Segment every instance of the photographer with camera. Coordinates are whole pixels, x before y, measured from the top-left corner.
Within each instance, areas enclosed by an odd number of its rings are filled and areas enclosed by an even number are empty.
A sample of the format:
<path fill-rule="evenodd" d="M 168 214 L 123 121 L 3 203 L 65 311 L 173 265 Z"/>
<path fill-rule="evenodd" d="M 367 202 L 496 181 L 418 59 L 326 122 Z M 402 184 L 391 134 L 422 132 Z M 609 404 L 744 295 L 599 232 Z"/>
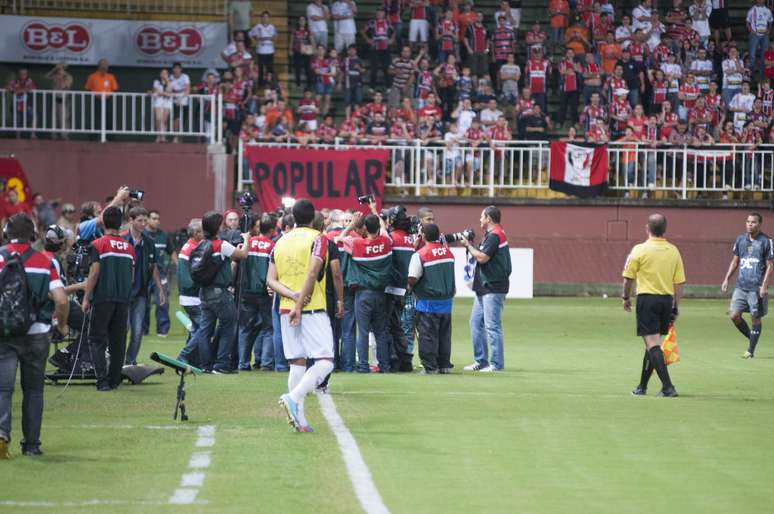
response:
<path fill-rule="evenodd" d="M 217 237 L 223 221 L 223 215 L 216 211 L 209 211 L 201 218 L 204 238 L 192 252 L 190 257 L 192 278 L 200 288 L 201 308 L 202 312 L 200 329 L 195 332 L 191 345 L 197 349 L 200 363 L 206 372 L 228 374 L 237 372 L 231 366 L 231 356 L 235 351 L 237 311 L 233 294 L 228 289 L 233 281 L 231 262 L 245 260 L 248 255 L 248 248 L 242 244 L 236 246 Z M 209 343 L 218 325 L 217 352 L 215 363 L 211 366 L 211 355 Z"/>
<path fill-rule="evenodd" d="M 272 340 L 273 331 L 272 318 L 272 299 L 267 288 L 266 279 L 270 256 L 275 244 L 273 240 L 276 232 L 276 219 L 270 213 L 266 213 L 255 219 L 250 231 L 251 236 L 246 243 L 249 252 L 242 271 L 241 291 L 242 295 L 240 309 L 238 346 L 239 358 L 238 371 L 250 371 L 251 350 L 254 354 L 255 362 L 252 369 L 262 369 L 270 371 L 274 369 L 274 350 Z"/>
<path fill-rule="evenodd" d="M 357 371 L 361 373 L 369 373 L 368 353 L 369 345 L 369 332 L 373 332 L 376 339 L 377 349 L 377 358 L 380 372 L 390 372 L 390 340 L 384 315 L 386 308 L 385 290 L 392 280 L 393 262 L 392 242 L 388 236 L 382 234 L 382 221 L 379 216 L 372 214 L 363 217 L 356 212 L 351 223 L 340 236 L 344 243 L 344 251 L 349 254 L 349 261 L 346 280 L 355 290 L 355 317 L 357 324 Z M 357 238 L 346 235 L 351 231 L 361 227 L 365 227 L 366 233 L 364 238 Z"/>
<path fill-rule="evenodd" d="M 200 360 L 196 348 L 192 343 L 196 343 L 194 336 L 199 329 L 201 322 L 201 301 L 199 297 L 200 288 L 193 280 L 191 276 L 191 265 L 190 258 L 191 254 L 203 238 L 202 223 L 201 218 L 192 218 L 189 223 L 186 232 L 189 239 L 184 244 L 178 253 L 177 279 L 179 304 L 191 320 L 191 327 L 186 344 L 179 354 L 177 359 L 198 367 L 205 366 Z"/>
<path fill-rule="evenodd" d="M 22 407 L 22 424 L 23 438 L 21 442 L 22 454 L 26 456 L 40 455 L 40 437 L 43 409 L 44 372 L 50 344 L 52 316 L 56 319 L 58 331 L 63 332 L 67 331 L 68 313 L 67 297 L 55 266 L 49 257 L 33 250 L 30 243 L 34 235 L 34 224 L 30 216 L 24 213 L 19 213 L 10 217 L 4 230 L 11 243 L 0 248 L 0 286 L 3 292 L 0 302 L 1 323 L 0 330 L 4 335 L 0 340 L 0 459 L 9 459 L 8 446 L 10 441 L 12 400 L 17 367 L 21 368 L 21 380 L 23 396 Z"/>
<path fill-rule="evenodd" d="M 148 211 L 142 207 L 133 207 L 128 211 L 129 223 L 129 229 L 122 237 L 133 246 L 135 255 L 135 262 L 129 309 L 129 320 L 131 333 L 130 342 L 126 354 L 126 364 L 136 365 L 143 334 L 143 324 L 150 295 L 150 285 L 153 284 L 157 290 L 160 304 L 166 304 L 166 292 L 162 286 L 159 269 L 157 262 L 157 255 L 154 241 L 145 231 L 148 219 Z"/>
<path fill-rule="evenodd" d="M 416 299 L 416 317 L 419 346 L 419 355 L 423 367 L 422 374 L 450 374 L 452 366 L 450 361 L 451 347 L 452 320 L 451 316 L 455 286 L 454 256 L 448 246 L 440 241 L 440 232 L 438 226 L 432 223 L 423 226 L 421 236 L 426 244 L 412 256 L 408 272 L 408 284 Z"/>
<path fill-rule="evenodd" d="M 104 223 L 103 215 L 104 211 L 98 202 L 90 201 L 83 203 L 81 207 L 81 221 L 78 226 L 77 240 L 83 244 L 87 245 L 103 235 Z M 126 186 L 121 186 L 105 208 L 114 207 L 121 209 L 125 206 L 132 200 L 141 201 L 144 195 L 143 191 L 133 190 Z"/>
<path fill-rule="evenodd" d="M 495 372 L 504 369 L 504 358 L 502 320 L 502 312 L 505 299 L 509 289 L 509 278 L 512 270 L 510 253 L 506 235 L 500 223 L 502 215 L 498 207 L 488 206 L 481 212 L 480 225 L 485 232 L 479 247 L 475 248 L 469 238 L 464 238 L 459 241 L 476 261 L 473 284 L 475 296 L 470 323 L 474 357 L 476 362 L 463 368 L 468 371 Z M 491 360 L 488 356 L 488 345 L 491 345 Z"/>
<path fill-rule="evenodd" d="M 126 337 L 129 314 L 129 303 L 132 295 L 135 260 L 134 247 L 119 235 L 123 217 L 121 209 L 116 206 L 109 206 L 101 215 L 102 225 L 106 234 L 93 241 L 90 246 L 90 265 L 82 307 L 83 312 L 89 316 L 89 342 L 97 384 L 97 391 L 109 391 L 118 387 L 122 379 L 121 371 L 123 366 L 126 349 Z M 105 355 L 107 349 L 110 356 L 109 368 Z"/>
<path fill-rule="evenodd" d="M 407 216 L 405 207 L 397 206 L 383 211 L 381 218 L 387 222 L 389 236 L 392 242 L 393 258 L 393 274 L 391 282 L 386 289 L 386 310 L 387 330 L 391 340 L 390 348 L 391 366 L 392 371 L 409 372 L 413 370 L 413 355 L 408 349 L 406 337 L 401 324 L 401 317 L 405 306 L 406 286 L 408 279 L 409 264 L 414 254 L 414 236 L 419 230 L 419 220 L 415 217 L 411 218 Z"/>

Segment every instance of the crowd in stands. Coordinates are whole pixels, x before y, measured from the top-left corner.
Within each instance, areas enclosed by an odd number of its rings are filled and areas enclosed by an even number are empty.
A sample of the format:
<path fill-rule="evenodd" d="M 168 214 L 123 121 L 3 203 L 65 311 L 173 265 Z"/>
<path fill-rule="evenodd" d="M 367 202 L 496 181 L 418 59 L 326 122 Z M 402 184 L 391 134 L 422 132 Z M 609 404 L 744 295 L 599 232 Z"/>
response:
<path fill-rule="evenodd" d="M 317 0 L 307 6 L 306 15 L 298 18 L 291 33 L 292 81 L 305 92 L 295 106 L 289 106 L 283 90 L 270 88 L 267 96 L 255 98 L 246 88 L 241 102 L 234 102 L 236 118 L 241 120 L 239 135 L 244 141 L 258 140 L 330 143 L 334 141 L 378 143 L 419 139 L 426 144 L 451 139 L 473 142 L 506 139 L 545 139 L 552 130 L 568 134 L 568 138 L 600 142 L 613 140 L 681 144 L 737 143 L 754 144 L 774 141 L 772 110 L 774 70 L 774 44 L 768 42 L 772 24 L 771 6 L 756 0 L 747 13 L 747 52 L 740 52 L 731 36 L 731 19 L 721 1 L 695 0 L 690 6 L 676 0 L 656 10 L 648 0 L 644 0 L 630 12 L 620 12 L 606 0 L 551 0 L 548 5 L 550 26 L 533 25 L 521 31 L 520 1 L 503 1 L 495 12 L 480 12 L 470 1 L 386 0 L 371 20 L 359 28 L 355 22 L 357 7 L 353 1 L 337 0 L 329 6 Z M 234 76 L 241 58 L 231 65 Z M 548 102 L 550 96 L 559 99 L 556 106 Z M 333 104 L 342 106 L 332 113 Z"/>
<path fill-rule="evenodd" d="M 294 23 L 290 33 L 291 84 L 304 92 L 293 105 L 273 66 L 278 33 L 266 11 L 250 30 L 238 30 L 221 54 L 229 69 L 205 73 L 202 83 L 194 86 L 179 65 L 161 72 L 152 89 L 157 127 L 178 126 L 190 92 L 223 94 L 225 132 L 232 147 L 237 140 L 311 143 L 408 141 L 481 143 L 515 139 L 544 139 L 557 133 L 592 142 L 622 141 L 655 144 L 756 144 L 774 142 L 773 116 L 774 44 L 769 38 L 773 21 L 770 0 L 755 0 L 746 15 L 746 51 L 740 51 L 731 31 L 732 20 L 722 0 L 669 1 L 654 9 L 651 0 L 643 0 L 630 13 L 605 0 L 549 0 L 547 25 L 521 26 L 521 1 L 502 1 L 496 10 L 479 10 L 471 1 L 386 0 L 367 24 L 356 24 L 357 6 L 353 0 L 335 0 L 330 5 L 314 0 Z M 104 60 L 86 82 L 86 90 L 113 92 L 119 86 Z M 26 93 L 36 88 L 25 69 L 6 87 L 15 93 L 16 109 L 25 116 Z M 69 89 L 73 81 L 62 65 L 48 73 L 54 89 Z"/>

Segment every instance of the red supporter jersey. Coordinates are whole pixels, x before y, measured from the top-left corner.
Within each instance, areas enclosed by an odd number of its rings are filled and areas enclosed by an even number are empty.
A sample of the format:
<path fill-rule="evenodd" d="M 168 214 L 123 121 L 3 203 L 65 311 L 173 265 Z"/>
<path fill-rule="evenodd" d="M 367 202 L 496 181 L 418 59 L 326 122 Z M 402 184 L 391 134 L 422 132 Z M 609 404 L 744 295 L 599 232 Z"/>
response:
<path fill-rule="evenodd" d="M 534 94 L 541 94 L 546 92 L 546 82 L 550 67 L 550 65 L 548 61 L 544 59 L 531 59 L 526 63 L 525 72 L 529 78 L 530 88 Z"/>
<path fill-rule="evenodd" d="M 653 105 L 660 105 L 666 100 L 667 94 L 668 85 L 666 81 L 662 81 L 654 80 L 651 85 L 652 85 L 652 96 L 651 100 Z"/>
<path fill-rule="evenodd" d="M 369 34 L 373 42 L 374 49 L 379 50 L 388 50 L 391 27 L 389 20 L 376 20 L 376 19 L 369 22 L 366 27 L 366 33 Z"/>
<path fill-rule="evenodd" d="M 443 113 L 440 107 L 436 105 L 426 105 L 418 110 L 418 114 L 420 118 L 424 118 L 431 114 L 433 115 L 436 120 L 440 119 Z"/>
<path fill-rule="evenodd" d="M 317 128 L 316 134 L 324 142 L 332 142 L 335 140 L 337 133 L 336 127 L 322 124 Z"/>
<path fill-rule="evenodd" d="M 424 5 L 420 5 L 424 2 L 412 2 L 411 11 L 411 20 L 426 20 L 426 8 Z"/>
<path fill-rule="evenodd" d="M 315 98 L 307 99 L 302 98 L 298 103 L 298 107 L 299 119 L 302 121 L 312 121 L 317 119 L 317 115 L 319 107 L 319 103 Z"/>
<path fill-rule="evenodd" d="M 628 124 L 633 128 L 635 136 L 641 139 L 644 135 L 645 129 L 645 125 L 647 122 L 647 118 L 643 117 L 645 116 L 639 117 L 635 117 L 633 116 L 629 118 Z"/>
<path fill-rule="evenodd" d="M 626 99 L 622 100 L 616 99 L 610 104 L 611 116 L 622 118 L 624 120 L 616 119 L 615 122 L 616 131 L 624 131 L 628 123 L 628 119 L 632 113 L 631 107 Z"/>
<path fill-rule="evenodd" d="M 483 25 L 479 26 L 474 24 L 468 27 L 468 37 L 469 43 L 474 53 L 484 53 L 487 48 L 487 33 L 486 29 Z"/>
<path fill-rule="evenodd" d="M 514 53 L 514 43 L 512 30 L 502 27 L 496 29 L 493 35 L 493 51 L 495 59 L 499 61 L 506 61 L 508 56 L 509 55 Z"/>
<path fill-rule="evenodd" d="M 575 72 L 575 66 L 572 61 L 564 60 L 559 63 L 558 68 L 560 74 L 561 80 L 562 91 L 567 92 L 573 92 L 578 90 L 578 84 L 577 75 Z"/>
<path fill-rule="evenodd" d="M 689 109 L 693 107 L 695 103 L 696 99 L 700 95 L 700 91 L 697 85 L 682 84 L 679 89 L 680 93 L 682 93 L 685 98 L 682 102 L 685 107 Z"/>
<path fill-rule="evenodd" d="M 436 31 L 437 37 L 440 43 L 440 50 L 446 52 L 450 52 L 454 50 L 456 42 L 458 38 L 458 29 L 457 24 L 452 21 L 443 19 L 437 27 Z"/>

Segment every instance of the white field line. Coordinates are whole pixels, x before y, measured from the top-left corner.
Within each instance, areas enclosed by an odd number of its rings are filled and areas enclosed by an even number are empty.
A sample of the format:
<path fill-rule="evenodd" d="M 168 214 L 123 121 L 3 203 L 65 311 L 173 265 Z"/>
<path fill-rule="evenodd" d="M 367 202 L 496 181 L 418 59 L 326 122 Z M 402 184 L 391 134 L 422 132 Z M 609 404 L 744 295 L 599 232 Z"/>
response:
<path fill-rule="evenodd" d="M 323 394 L 317 396 L 320 404 L 321 410 L 337 439 L 347 470 L 350 480 L 353 485 L 358 500 L 366 514 L 389 514 L 389 510 L 384 503 L 374 483 L 369 470 L 358 448 L 357 443 L 337 411 L 334 401 L 330 395 Z"/>
<path fill-rule="evenodd" d="M 187 472 L 183 474 L 181 478 L 180 487 L 176 489 L 168 501 L 169 504 L 184 505 L 188 505 L 196 503 L 196 498 L 203 483 L 206 475 L 205 470 L 210 466 L 211 460 L 211 451 L 196 451 L 191 456 L 189 463 Z M 204 425 L 197 428 L 197 439 L 195 445 L 196 448 L 208 448 L 214 446 L 215 442 L 215 427 L 212 425 Z"/>

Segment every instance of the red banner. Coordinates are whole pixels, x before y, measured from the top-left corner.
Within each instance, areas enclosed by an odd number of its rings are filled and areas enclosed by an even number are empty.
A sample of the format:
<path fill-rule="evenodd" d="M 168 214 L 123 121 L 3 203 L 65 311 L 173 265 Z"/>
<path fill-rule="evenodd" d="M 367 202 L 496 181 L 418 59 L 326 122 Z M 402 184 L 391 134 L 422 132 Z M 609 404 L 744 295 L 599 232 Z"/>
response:
<path fill-rule="evenodd" d="M 366 149 L 327 150 L 246 146 L 245 151 L 245 161 L 253 178 L 254 189 L 262 211 L 272 211 L 282 206 L 282 197 L 307 198 L 318 208 L 359 209 L 358 196 L 374 195 L 379 209 L 381 207 L 389 155 L 389 150 Z"/>
<path fill-rule="evenodd" d="M 16 191 L 19 203 L 25 203 L 31 206 L 32 199 L 28 179 L 21 165 L 17 159 L 12 157 L 8 158 L 0 158 L 0 189 L 2 196 L 0 199 L 0 209 L 1 211 L 5 203 L 5 192 L 12 190 Z"/>

